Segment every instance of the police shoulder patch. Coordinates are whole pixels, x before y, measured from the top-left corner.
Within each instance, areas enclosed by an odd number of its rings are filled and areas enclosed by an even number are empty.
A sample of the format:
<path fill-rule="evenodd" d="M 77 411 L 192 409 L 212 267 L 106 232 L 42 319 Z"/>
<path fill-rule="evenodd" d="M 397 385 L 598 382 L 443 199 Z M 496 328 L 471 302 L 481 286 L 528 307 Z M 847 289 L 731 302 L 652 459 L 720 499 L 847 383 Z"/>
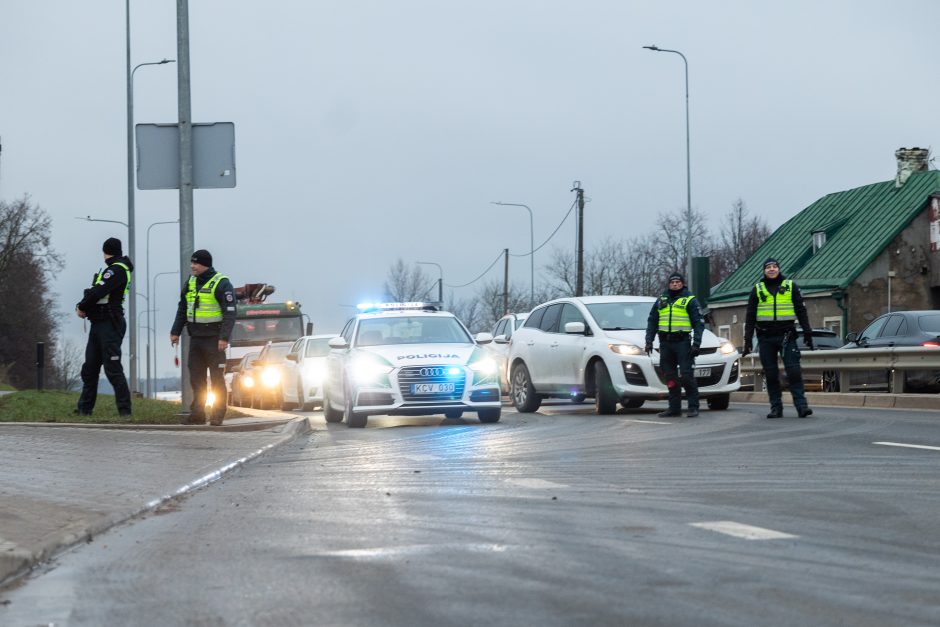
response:
<path fill-rule="evenodd" d="M 113 275 L 113 271 L 109 269 L 103 273 L 102 278 L 104 280 L 108 279 Z"/>
<path fill-rule="evenodd" d="M 233 294 L 230 292 L 226 292 L 225 297 L 228 302 L 232 302 L 233 300 Z"/>

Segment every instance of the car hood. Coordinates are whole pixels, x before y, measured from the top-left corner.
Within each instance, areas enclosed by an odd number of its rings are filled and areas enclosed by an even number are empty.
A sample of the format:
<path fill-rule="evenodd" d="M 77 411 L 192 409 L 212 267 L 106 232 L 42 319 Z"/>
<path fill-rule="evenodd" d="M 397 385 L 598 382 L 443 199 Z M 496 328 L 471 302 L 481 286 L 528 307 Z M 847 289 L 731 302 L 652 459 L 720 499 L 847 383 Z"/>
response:
<path fill-rule="evenodd" d="M 475 344 L 464 344 L 446 343 L 448 344 L 392 345 L 365 347 L 358 349 L 364 353 L 369 353 L 380 356 L 395 367 L 414 365 L 419 366 L 438 364 L 445 364 L 464 365 L 470 360 L 471 356 L 477 348 Z"/>
<path fill-rule="evenodd" d="M 604 331 L 605 336 L 612 340 L 630 343 L 640 347 L 645 345 L 646 330 L 624 330 L 622 331 Z M 719 343 L 718 338 L 712 332 L 705 330 L 702 337 L 702 347 L 707 348 L 718 347 Z M 654 339 L 654 344 L 658 344 L 658 339 Z"/>

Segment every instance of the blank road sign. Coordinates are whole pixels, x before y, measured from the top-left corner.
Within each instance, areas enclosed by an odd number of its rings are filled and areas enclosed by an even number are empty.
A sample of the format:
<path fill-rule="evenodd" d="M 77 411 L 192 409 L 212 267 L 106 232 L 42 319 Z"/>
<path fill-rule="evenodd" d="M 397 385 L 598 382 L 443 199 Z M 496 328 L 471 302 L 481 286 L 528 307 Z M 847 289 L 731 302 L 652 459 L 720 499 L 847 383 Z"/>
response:
<path fill-rule="evenodd" d="M 179 135 L 178 124 L 136 124 L 137 165 L 137 187 L 142 190 L 165 189 L 179 189 L 180 178 Z M 199 189 L 222 188 L 235 188 L 236 182 L 234 124 L 229 122 L 192 124 L 193 157 L 193 187 Z"/>

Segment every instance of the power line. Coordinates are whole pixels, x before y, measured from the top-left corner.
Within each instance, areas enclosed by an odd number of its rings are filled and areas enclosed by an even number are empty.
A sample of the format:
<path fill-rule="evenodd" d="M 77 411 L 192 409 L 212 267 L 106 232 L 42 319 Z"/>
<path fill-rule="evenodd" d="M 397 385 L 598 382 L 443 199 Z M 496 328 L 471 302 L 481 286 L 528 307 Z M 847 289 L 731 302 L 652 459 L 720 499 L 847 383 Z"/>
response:
<path fill-rule="evenodd" d="M 477 277 L 471 281 L 467 283 L 459 285 L 445 284 L 449 287 L 454 288 L 460 288 L 465 287 L 479 280 L 503 257 L 504 253 L 505 252 L 501 251 L 499 253 L 492 263 Z"/>

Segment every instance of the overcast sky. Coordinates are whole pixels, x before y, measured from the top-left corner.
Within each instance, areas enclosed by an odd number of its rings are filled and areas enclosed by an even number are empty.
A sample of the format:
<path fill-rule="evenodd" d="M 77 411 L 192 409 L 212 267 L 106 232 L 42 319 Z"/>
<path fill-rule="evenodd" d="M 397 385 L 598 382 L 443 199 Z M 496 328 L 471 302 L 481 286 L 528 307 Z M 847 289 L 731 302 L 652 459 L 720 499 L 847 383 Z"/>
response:
<path fill-rule="evenodd" d="M 379 297 L 389 265 L 398 259 L 441 263 L 446 284 L 463 284 L 478 275 L 504 247 L 517 254 L 529 250 L 529 220 L 524 208 L 491 206 L 490 201 L 521 202 L 533 207 L 536 245 L 556 227 L 573 201 L 572 182 L 580 179 L 587 194 L 586 241 L 651 232 L 658 213 L 682 209 L 687 201 L 683 65 L 678 55 L 643 50 L 649 43 L 682 51 L 689 60 L 692 204 L 718 221 L 738 197 L 775 228 L 824 194 L 894 178 L 896 148 L 935 145 L 939 138 L 940 82 L 937 48 L 940 1 L 830 0 L 751 1 L 523 0 L 306 0 L 257 2 L 192 0 L 190 6 L 193 121 L 235 123 L 237 154 L 237 188 L 195 191 L 195 241 L 235 283 L 272 282 L 280 299 L 299 299 L 321 333 L 337 330 L 353 311 L 348 305 Z M 127 241 L 124 226 L 75 220 L 76 215 L 126 221 L 125 1 L 0 0 L 0 198 L 9 201 L 27 194 L 54 218 L 53 244 L 67 262 L 55 283 L 66 337 L 84 345 L 82 323 L 71 313 L 93 273 L 101 266 L 101 241 L 112 235 Z M 176 57 L 176 3 L 172 0 L 131 1 L 132 64 Z M 135 79 L 135 122 L 177 122 L 176 64 L 140 68 Z M 150 223 L 178 218 L 178 191 L 136 191 L 138 292 L 146 292 L 146 231 Z M 154 290 L 161 375 L 174 374 L 167 337 L 179 292 L 174 276 L 163 276 Z M 178 269 L 179 239 L 175 224 L 152 228 L 150 275 Z M 512 279 L 528 288 L 529 262 L 513 258 Z M 569 219 L 552 243 L 572 247 L 575 225 Z M 549 260 L 550 245 L 535 255 L 537 268 Z M 468 298 L 478 284 L 455 292 Z M 488 278 L 500 278 L 501 263 Z"/>

